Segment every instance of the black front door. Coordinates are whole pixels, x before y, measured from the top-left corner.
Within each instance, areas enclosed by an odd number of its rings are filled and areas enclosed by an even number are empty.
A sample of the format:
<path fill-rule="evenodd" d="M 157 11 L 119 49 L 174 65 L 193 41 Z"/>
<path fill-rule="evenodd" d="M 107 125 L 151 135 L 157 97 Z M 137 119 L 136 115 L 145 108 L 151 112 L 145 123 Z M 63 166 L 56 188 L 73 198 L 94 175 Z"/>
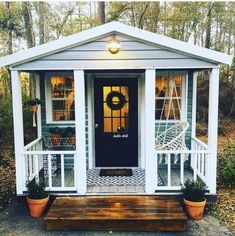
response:
<path fill-rule="evenodd" d="M 100 79 L 96 78 L 94 81 L 94 94 L 95 116 L 95 167 L 138 167 L 138 87 L 137 78 L 133 79 L 125 79 L 121 78 L 109 79 Z"/>

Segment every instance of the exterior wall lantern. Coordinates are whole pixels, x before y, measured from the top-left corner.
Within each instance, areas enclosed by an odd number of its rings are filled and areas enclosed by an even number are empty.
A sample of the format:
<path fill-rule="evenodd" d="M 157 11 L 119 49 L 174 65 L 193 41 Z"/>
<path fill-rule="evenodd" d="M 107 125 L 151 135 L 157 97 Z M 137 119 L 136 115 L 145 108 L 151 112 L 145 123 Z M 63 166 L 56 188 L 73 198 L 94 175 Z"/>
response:
<path fill-rule="evenodd" d="M 118 39 L 117 40 L 115 35 L 114 34 L 113 36 L 107 43 L 107 47 L 110 53 L 114 54 L 118 53 L 121 47 L 120 41 Z"/>

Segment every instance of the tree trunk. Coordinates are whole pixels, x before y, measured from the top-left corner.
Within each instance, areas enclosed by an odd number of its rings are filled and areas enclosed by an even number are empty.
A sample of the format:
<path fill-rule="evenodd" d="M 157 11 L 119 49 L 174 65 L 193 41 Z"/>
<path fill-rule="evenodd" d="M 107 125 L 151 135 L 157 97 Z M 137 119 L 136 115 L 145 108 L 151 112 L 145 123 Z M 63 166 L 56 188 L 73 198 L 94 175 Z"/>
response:
<path fill-rule="evenodd" d="M 212 9 L 214 4 L 213 2 L 209 4 L 207 13 L 206 18 L 206 35 L 205 44 L 205 48 L 210 48 L 211 46 L 211 32 L 212 16 Z"/>
<path fill-rule="evenodd" d="M 39 44 L 41 44 L 39 45 L 44 44 L 44 38 L 45 40 L 44 33 L 44 2 L 39 2 L 38 8 L 39 24 Z"/>
<path fill-rule="evenodd" d="M 34 46 L 35 46 L 33 33 L 32 28 L 33 30 L 32 18 L 30 8 L 30 2 L 22 2 L 22 12 L 24 21 L 25 33 L 27 43 L 27 47 L 30 48 Z"/>
<path fill-rule="evenodd" d="M 105 2 L 98 2 L 98 17 L 99 23 L 100 25 L 105 24 Z"/>
<path fill-rule="evenodd" d="M 7 12 L 8 15 L 10 20 L 7 22 L 8 26 L 8 30 L 7 34 L 8 32 L 7 48 L 7 54 L 12 54 L 13 52 L 12 46 L 13 42 L 12 44 L 13 37 L 12 24 L 11 20 L 12 18 L 12 14 L 11 9 L 10 2 L 6 2 L 5 4 Z"/>

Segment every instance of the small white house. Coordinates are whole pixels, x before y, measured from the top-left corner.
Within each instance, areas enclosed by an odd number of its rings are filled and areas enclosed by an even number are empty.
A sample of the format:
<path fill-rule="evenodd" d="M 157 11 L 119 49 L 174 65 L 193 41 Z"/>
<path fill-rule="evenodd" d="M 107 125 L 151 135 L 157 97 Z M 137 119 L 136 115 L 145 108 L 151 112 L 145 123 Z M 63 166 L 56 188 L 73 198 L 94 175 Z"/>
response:
<path fill-rule="evenodd" d="M 34 178 L 45 179 L 49 191 L 61 194 L 113 194 L 117 193 L 152 194 L 179 192 L 186 179 L 200 179 L 206 183 L 210 194 L 216 194 L 217 140 L 219 73 L 220 64 L 231 64 L 232 56 L 193 45 L 116 22 L 112 22 L 94 28 L 1 58 L 0 66 L 9 66 L 11 71 L 13 103 L 17 194 L 20 195 L 27 191 L 25 183 Z M 36 79 L 37 96 L 42 102 L 37 111 L 37 120 L 38 138 L 28 145 L 24 144 L 21 85 L 20 72 L 33 73 Z M 197 73 L 203 70 L 210 74 L 209 102 L 208 145 L 197 139 L 195 132 L 196 124 Z M 65 128 L 68 135 L 60 135 Z M 75 138 L 71 131 L 75 128 Z"/>

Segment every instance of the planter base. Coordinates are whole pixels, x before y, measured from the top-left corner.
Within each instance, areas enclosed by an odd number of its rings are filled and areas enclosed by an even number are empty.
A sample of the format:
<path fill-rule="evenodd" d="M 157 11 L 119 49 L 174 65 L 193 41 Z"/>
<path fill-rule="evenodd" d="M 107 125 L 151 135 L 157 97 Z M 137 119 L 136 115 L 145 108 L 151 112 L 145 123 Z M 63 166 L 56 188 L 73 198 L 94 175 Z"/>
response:
<path fill-rule="evenodd" d="M 40 217 L 43 213 L 46 207 L 49 200 L 49 196 L 43 199 L 33 199 L 27 198 L 27 200 L 31 216 L 37 218 L 35 217 Z"/>
<path fill-rule="evenodd" d="M 189 201 L 185 199 L 184 198 L 184 203 L 188 214 L 190 217 L 191 218 L 195 220 L 199 220 L 202 219 L 205 206 L 206 202 L 206 198 L 203 202 L 195 202 Z"/>

